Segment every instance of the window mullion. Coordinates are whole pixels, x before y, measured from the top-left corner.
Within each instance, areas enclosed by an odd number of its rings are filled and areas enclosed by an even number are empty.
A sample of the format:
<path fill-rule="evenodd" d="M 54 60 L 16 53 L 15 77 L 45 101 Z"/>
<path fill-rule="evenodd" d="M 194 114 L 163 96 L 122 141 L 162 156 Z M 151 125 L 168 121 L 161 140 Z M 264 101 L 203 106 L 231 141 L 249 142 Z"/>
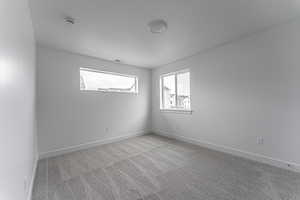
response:
<path fill-rule="evenodd" d="M 178 107 L 177 100 L 177 72 L 175 75 L 175 103 L 176 107 Z"/>
<path fill-rule="evenodd" d="M 161 91 L 162 99 L 161 97 L 162 104 L 162 108 L 165 108 L 165 104 L 164 100 L 165 102 L 164 95 L 164 79 L 165 78 L 161 77 Z"/>
<path fill-rule="evenodd" d="M 135 77 L 135 84 L 134 89 L 135 87 L 135 93 L 137 93 L 137 79 Z"/>

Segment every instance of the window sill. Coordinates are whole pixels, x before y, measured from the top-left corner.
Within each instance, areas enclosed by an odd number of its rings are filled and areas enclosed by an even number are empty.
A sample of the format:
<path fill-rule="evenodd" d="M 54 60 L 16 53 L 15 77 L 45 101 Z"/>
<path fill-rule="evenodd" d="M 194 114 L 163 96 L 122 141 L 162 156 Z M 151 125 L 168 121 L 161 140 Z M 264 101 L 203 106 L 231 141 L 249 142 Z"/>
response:
<path fill-rule="evenodd" d="M 103 93 L 118 93 L 129 94 L 138 95 L 138 92 L 134 92 L 120 91 L 106 90 L 82 90 L 82 89 L 79 91 L 84 92 L 93 92 L 98 93 L 96 92 Z"/>
<path fill-rule="evenodd" d="M 193 110 L 188 110 L 174 109 L 160 109 L 160 112 L 172 113 L 183 114 L 192 114 Z"/>

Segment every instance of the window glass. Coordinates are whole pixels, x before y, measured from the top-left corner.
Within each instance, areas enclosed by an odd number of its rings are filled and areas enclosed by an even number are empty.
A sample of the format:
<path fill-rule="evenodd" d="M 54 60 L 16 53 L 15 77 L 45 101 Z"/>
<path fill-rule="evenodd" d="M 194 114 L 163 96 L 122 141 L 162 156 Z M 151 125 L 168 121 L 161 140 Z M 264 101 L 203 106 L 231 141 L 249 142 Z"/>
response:
<path fill-rule="evenodd" d="M 164 105 L 163 107 L 167 109 L 175 108 L 176 106 L 175 97 L 176 99 L 175 86 L 175 75 L 169 75 L 171 76 L 167 76 L 163 77 L 163 89 L 162 87 L 163 93 Z"/>
<path fill-rule="evenodd" d="M 102 91 L 115 92 L 137 93 L 137 87 L 138 81 L 137 77 L 128 75 L 117 74 L 109 72 L 104 72 L 92 70 L 91 69 L 81 68 L 80 71 L 80 90 Z"/>
<path fill-rule="evenodd" d="M 161 89 L 160 87 L 161 95 L 161 109 L 166 109 L 185 110 L 189 110 L 191 109 L 190 100 L 190 72 L 186 70 L 184 71 L 178 72 L 174 72 L 166 75 L 162 75 L 160 80 L 161 82 Z"/>
<path fill-rule="evenodd" d="M 181 73 L 177 74 L 177 107 L 183 109 L 190 109 L 190 83 L 189 85 L 190 79 L 190 73 L 188 72 L 184 73 Z"/>

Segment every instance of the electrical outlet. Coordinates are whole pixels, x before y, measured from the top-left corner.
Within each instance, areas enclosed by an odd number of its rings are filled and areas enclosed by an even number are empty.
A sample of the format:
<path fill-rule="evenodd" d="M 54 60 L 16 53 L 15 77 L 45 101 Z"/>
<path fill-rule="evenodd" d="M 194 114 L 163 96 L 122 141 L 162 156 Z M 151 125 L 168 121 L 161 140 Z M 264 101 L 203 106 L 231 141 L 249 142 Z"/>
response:
<path fill-rule="evenodd" d="M 257 144 L 262 145 L 264 144 L 264 138 L 262 137 L 258 137 L 257 140 Z"/>
<path fill-rule="evenodd" d="M 109 128 L 107 126 L 105 129 L 106 134 L 108 131 L 109 133 Z"/>

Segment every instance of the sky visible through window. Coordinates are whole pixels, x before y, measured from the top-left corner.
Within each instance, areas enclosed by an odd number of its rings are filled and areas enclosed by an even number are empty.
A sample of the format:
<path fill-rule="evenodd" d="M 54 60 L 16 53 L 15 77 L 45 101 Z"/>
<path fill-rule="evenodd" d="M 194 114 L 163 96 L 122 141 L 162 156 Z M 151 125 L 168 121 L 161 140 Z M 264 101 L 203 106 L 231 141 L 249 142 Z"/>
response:
<path fill-rule="evenodd" d="M 165 102 L 165 107 L 169 108 L 174 107 L 176 106 L 175 97 L 176 92 L 175 91 L 175 75 L 169 75 L 171 76 L 167 76 L 163 77 L 164 88 L 164 92 L 165 98 L 164 96 Z"/>
<path fill-rule="evenodd" d="M 181 73 L 183 74 L 178 74 L 177 77 L 177 87 L 178 95 L 189 96 L 190 94 L 190 83 L 189 85 L 190 79 L 190 73 Z"/>
<path fill-rule="evenodd" d="M 83 90 L 94 90 L 99 91 L 104 90 L 108 91 L 125 92 L 136 92 L 136 85 L 137 81 L 136 80 L 137 78 L 132 76 L 132 77 L 124 75 L 112 74 L 108 72 L 101 72 L 93 71 L 86 69 L 80 69 L 80 89 Z"/>

